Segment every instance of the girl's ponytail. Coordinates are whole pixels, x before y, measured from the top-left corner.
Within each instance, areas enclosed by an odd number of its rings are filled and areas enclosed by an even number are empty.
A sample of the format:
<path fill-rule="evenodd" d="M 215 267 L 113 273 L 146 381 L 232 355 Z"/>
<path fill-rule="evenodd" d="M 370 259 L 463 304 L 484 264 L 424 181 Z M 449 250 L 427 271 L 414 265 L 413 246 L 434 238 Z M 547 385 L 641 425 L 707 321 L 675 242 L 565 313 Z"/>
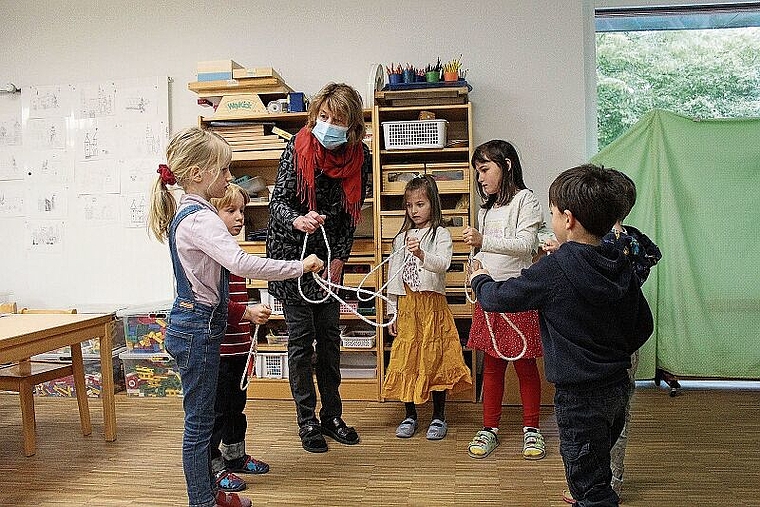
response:
<path fill-rule="evenodd" d="M 156 178 L 152 191 L 148 219 L 149 231 L 154 235 L 159 242 L 163 243 L 168 237 L 168 230 L 177 208 L 177 204 L 175 199 L 164 180 L 163 174 Z"/>

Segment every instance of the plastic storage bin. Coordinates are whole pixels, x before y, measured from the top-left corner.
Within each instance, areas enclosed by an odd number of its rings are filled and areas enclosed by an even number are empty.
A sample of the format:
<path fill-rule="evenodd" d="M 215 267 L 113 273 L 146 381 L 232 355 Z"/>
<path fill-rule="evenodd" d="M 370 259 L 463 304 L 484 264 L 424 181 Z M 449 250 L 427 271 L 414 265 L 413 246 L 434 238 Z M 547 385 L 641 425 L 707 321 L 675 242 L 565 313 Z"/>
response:
<path fill-rule="evenodd" d="M 341 353 L 341 359 L 340 370 L 342 378 L 349 379 L 376 378 L 377 374 L 377 356 L 375 352 L 366 351 L 368 352 L 357 352 Z"/>
<path fill-rule="evenodd" d="M 169 313 L 172 303 L 160 303 L 130 307 L 116 312 L 116 316 L 122 319 L 123 323 L 125 340 L 128 351 L 143 353 L 160 353 L 165 351 L 164 340 Z"/>
<path fill-rule="evenodd" d="M 289 378 L 287 353 L 258 353 L 256 357 L 256 378 L 279 379 Z"/>
<path fill-rule="evenodd" d="M 168 353 L 160 353 L 148 354 L 141 352 L 134 352 L 126 351 L 119 354 L 124 367 L 127 394 L 131 396 L 150 397 L 182 396 L 182 389 L 178 366 L 173 358 Z"/>
<path fill-rule="evenodd" d="M 83 361 L 85 373 L 85 381 L 88 397 L 100 397 L 102 392 L 102 373 L 99 353 L 97 354 L 83 354 Z M 34 394 L 39 396 L 60 397 L 76 397 L 76 392 L 73 375 L 51 380 L 47 382 L 35 385 Z M 113 374 L 115 393 L 124 390 L 125 384 L 124 374 L 119 357 L 120 353 L 126 350 L 125 346 L 113 350 Z M 57 353 L 47 353 L 34 356 L 33 360 L 40 360 L 63 363 L 71 363 L 70 352 L 65 354 Z"/>
<path fill-rule="evenodd" d="M 372 330 L 356 330 L 354 331 L 348 331 L 341 335 L 341 345 L 345 348 L 373 348 L 375 344 L 376 332 Z"/>
<path fill-rule="evenodd" d="M 411 149 L 426 149 L 443 148 L 446 143 L 446 134 L 447 120 L 417 120 L 413 121 L 398 121 L 382 122 L 384 132 L 385 150 Z"/>

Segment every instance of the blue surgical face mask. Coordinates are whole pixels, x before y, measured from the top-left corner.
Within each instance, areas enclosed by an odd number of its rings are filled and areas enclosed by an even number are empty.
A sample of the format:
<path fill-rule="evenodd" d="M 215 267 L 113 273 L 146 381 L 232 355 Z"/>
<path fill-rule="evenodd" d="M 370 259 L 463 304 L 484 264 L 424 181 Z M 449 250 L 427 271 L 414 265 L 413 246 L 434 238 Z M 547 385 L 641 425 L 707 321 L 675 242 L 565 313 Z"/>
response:
<path fill-rule="evenodd" d="M 312 129 L 312 133 L 323 146 L 327 149 L 332 150 L 346 143 L 347 141 L 347 135 L 348 128 L 335 125 L 325 122 L 321 120 L 317 120 L 316 123 Z"/>

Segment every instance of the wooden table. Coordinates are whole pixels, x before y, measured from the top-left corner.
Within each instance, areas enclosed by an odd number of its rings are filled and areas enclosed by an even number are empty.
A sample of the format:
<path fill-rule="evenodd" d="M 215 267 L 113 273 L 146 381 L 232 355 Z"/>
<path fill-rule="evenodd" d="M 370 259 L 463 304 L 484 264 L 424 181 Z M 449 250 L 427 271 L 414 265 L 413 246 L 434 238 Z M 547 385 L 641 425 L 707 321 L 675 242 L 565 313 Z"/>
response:
<path fill-rule="evenodd" d="M 0 316 L 0 364 L 17 361 L 39 354 L 46 353 L 65 346 L 70 346 L 92 338 L 100 337 L 100 355 L 102 379 L 101 395 L 103 407 L 105 441 L 116 441 L 116 429 L 112 345 L 112 327 L 114 323 L 114 314 L 110 314 L 9 314 Z M 75 372 L 83 376 L 81 348 L 79 354 L 72 353 L 72 359 Z M 87 423 L 89 426 L 89 408 L 86 412 Z"/>

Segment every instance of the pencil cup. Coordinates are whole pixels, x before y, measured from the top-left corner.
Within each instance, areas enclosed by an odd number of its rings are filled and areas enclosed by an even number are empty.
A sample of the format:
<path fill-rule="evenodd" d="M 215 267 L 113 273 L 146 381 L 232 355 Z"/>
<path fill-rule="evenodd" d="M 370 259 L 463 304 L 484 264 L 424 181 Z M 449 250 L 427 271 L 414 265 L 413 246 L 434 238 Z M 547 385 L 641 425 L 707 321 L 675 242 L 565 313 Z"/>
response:
<path fill-rule="evenodd" d="M 447 82 L 451 82 L 459 80 L 458 79 L 458 73 L 456 72 L 444 72 L 443 75 L 443 80 Z"/>
<path fill-rule="evenodd" d="M 439 71 L 430 71 L 425 74 L 426 80 L 428 82 L 438 82 L 440 79 L 440 75 Z"/>
<path fill-rule="evenodd" d="M 388 76 L 390 85 L 391 84 L 399 84 L 401 83 L 403 78 L 402 74 L 398 74 L 394 73 Z"/>
<path fill-rule="evenodd" d="M 416 78 L 416 75 L 414 71 L 410 69 L 408 69 L 403 71 L 403 82 L 406 83 L 411 83 L 415 82 Z"/>

